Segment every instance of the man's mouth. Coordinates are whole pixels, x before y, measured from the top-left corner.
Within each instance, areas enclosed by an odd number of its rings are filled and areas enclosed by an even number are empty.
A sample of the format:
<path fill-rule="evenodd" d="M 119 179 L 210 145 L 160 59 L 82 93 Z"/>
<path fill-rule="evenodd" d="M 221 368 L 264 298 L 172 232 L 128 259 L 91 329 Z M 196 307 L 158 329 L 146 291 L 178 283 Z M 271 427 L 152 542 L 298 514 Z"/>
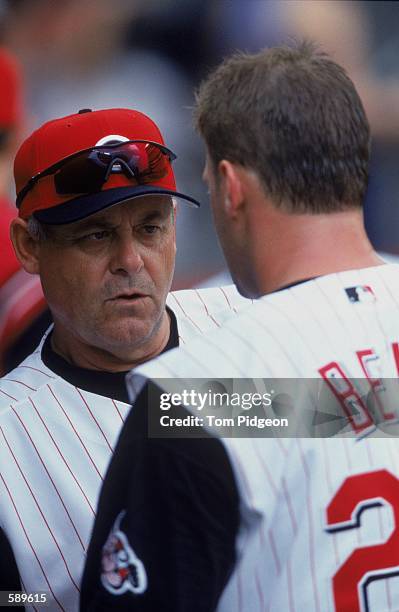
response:
<path fill-rule="evenodd" d="M 136 292 L 132 291 L 134 292 L 127 292 L 121 293 L 110 299 L 110 301 L 127 301 L 134 302 L 134 301 L 148 297 L 148 295 L 140 292 Z"/>

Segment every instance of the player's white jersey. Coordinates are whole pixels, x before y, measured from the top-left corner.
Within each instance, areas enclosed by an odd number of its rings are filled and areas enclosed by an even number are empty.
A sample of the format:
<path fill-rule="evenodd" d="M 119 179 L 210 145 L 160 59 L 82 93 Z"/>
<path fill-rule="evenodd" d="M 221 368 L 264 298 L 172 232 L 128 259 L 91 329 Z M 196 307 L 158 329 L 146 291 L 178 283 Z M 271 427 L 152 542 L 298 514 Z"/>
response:
<path fill-rule="evenodd" d="M 10 540 L 20 573 L 23 587 L 27 592 L 42 591 L 48 592 L 49 610 L 63 610 L 70 612 L 78 611 L 80 582 L 87 547 L 95 513 L 100 486 L 122 424 L 130 407 L 128 404 L 79 389 L 52 372 L 41 360 L 41 346 L 18 367 L 0 381 L 0 524 Z M 252 304 L 240 296 L 232 285 L 224 288 L 177 292 L 168 296 L 168 303 L 176 315 L 181 346 L 186 346 L 196 335 L 217 329 L 240 309 Z"/>
<path fill-rule="evenodd" d="M 398 612 L 399 606 L 399 441 L 388 433 L 384 439 L 367 436 L 372 430 L 367 409 L 358 397 L 358 416 L 351 422 L 355 436 L 330 439 L 224 438 L 223 443 L 233 466 L 241 501 L 241 528 L 237 542 L 238 562 L 219 604 L 219 612 L 334 612 Z M 360 378 L 373 389 L 381 379 L 397 379 L 399 370 L 399 265 L 387 265 L 324 276 L 262 298 L 253 306 L 212 334 L 195 339 L 189 346 L 174 350 L 139 368 L 128 377 L 132 394 L 140 387 L 140 375 L 157 379 L 177 376 L 183 389 L 187 380 L 194 378 L 315 378 L 346 381 L 348 390 L 336 399 L 345 407 L 346 392 L 357 395 L 350 379 Z M 387 424 L 398 416 L 382 409 L 382 416 Z M 170 382 L 170 390 L 175 391 L 177 382 Z"/>
<path fill-rule="evenodd" d="M 234 469 L 241 501 L 241 531 L 237 544 L 239 561 L 219 604 L 220 612 L 301 611 L 317 612 L 396 612 L 399 608 L 399 460 L 397 437 L 382 439 L 251 439 L 234 438 L 224 441 Z"/>

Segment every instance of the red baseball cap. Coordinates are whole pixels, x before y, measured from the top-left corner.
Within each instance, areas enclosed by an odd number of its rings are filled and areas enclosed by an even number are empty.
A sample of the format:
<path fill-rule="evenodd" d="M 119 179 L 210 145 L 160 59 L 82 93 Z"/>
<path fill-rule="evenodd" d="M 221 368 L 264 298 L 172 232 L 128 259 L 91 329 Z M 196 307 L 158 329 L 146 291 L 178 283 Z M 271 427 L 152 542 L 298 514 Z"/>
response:
<path fill-rule="evenodd" d="M 94 111 L 84 109 L 75 114 L 50 121 L 38 128 L 21 146 L 15 158 L 14 173 L 17 195 L 24 189 L 32 178 L 63 159 L 82 151 L 95 147 L 107 146 L 107 143 L 116 143 L 133 140 L 143 140 L 165 145 L 159 128 L 149 117 L 138 111 L 126 109 L 111 109 Z M 54 178 L 55 172 L 39 178 L 24 195 L 19 208 L 19 216 L 26 219 L 33 214 L 41 222 L 51 224 L 62 224 L 77 221 L 103 209 L 131 198 L 151 194 L 169 195 L 178 197 L 195 206 L 199 206 L 198 202 L 193 198 L 177 191 L 174 174 L 169 160 L 162 178 L 156 177 L 148 184 L 140 184 L 133 178 L 122 173 L 111 173 L 101 187 L 92 193 L 81 195 L 61 195 L 57 193 Z"/>
<path fill-rule="evenodd" d="M 1 91 L 0 100 L 0 130 L 12 127 L 18 124 L 21 119 L 22 113 L 22 84 L 21 69 L 16 59 L 4 48 L 0 48 L 0 87 Z"/>

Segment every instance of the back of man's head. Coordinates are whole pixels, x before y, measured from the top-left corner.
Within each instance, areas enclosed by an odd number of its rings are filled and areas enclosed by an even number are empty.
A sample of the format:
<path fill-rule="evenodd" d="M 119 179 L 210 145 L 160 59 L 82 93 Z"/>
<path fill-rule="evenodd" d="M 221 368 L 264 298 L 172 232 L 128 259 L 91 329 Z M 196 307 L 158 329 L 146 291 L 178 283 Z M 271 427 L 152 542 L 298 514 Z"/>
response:
<path fill-rule="evenodd" d="M 275 204 L 289 212 L 314 214 L 340 211 L 361 206 L 367 185 L 370 148 L 370 133 L 367 118 L 360 98 L 352 82 L 343 69 L 311 43 L 304 42 L 294 47 L 276 47 L 253 55 L 238 53 L 227 59 L 205 80 L 198 92 L 195 119 L 197 128 L 206 141 L 211 160 L 216 164 L 223 159 L 240 164 L 258 174 L 265 191 Z"/>

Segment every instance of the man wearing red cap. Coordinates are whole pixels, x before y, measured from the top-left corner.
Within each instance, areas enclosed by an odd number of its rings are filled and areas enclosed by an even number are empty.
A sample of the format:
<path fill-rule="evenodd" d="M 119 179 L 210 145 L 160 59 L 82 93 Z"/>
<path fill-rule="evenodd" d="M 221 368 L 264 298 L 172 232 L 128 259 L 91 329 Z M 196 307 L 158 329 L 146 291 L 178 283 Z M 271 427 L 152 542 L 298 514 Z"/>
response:
<path fill-rule="evenodd" d="M 12 223 L 12 238 L 17 255 L 27 273 L 39 276 L 54 322 L 36 351 L 0 382 L 1 412 L 0 521 L 11 543 L 26 592 L 45 592 L 51 610 L 77 610 L 80 580 L 87 544 L 94 517 L 99 488 L 121 426 L 130 407 L 125 385 L 125 373 L 133 367 L 201 333 L 215 328 L 247 301 L 239 297 L 233 288 L 173 293 L 165 304 L 173 276 L 175 253 L 175 198 L 198 207 L 196 200 L 177 191 L 171 163 L 176 156 L 166 147 L 156 123 L 140 112 L 123 109 L 85 111 L 49 122 L 32 134 L 22 145 L 16 157 L 14 166 L 19 217 Z"/>

